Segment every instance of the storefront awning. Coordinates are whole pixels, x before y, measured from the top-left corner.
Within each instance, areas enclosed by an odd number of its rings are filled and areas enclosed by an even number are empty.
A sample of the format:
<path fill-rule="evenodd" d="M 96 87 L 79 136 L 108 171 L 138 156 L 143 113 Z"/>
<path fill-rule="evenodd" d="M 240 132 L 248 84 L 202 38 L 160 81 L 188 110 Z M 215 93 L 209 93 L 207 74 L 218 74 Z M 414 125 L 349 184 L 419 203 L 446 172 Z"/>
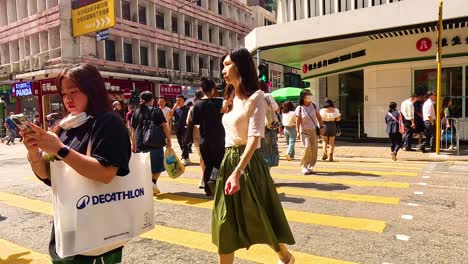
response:
<path fill-rule="evenodd" d="M 376 38 L 415 34 L 436 31 L 436 24 L 438 20 L 438 1 L 416 0 L 411 0 L 365 8 L 328 15 L 263 27 L 256 28 L 246 36 L 245 41 L 247 50 L 254 54 L 258 50 L 262 51 L 259 57 L 263 60 L 300 69 L 301 62 L 327 54 L 334 51 L 369 41 Z M 444 1 L 443 16 L 446 26 L 468 27 L 468 5 L 465 0 Z"/>
<path fill-rule="evenodd" d="M 157 77 L 144 75 L 140 75 L 123 73 L 111 72 L 104 71 L 100 71 L 100 72 L 103 77 L 116 78 L 123 78 L 127 79 L 129 78 L 133 80 L 137 80 L 156 81 L 167 82 L 170 80 L 169 79 L 161 77 Z"/>
<path fill-rule="evenodd" d="M 64 70 L 61 68 L 56 68 L 54 69 L 48 69 L 30 72 L 20 74 L 16 74 L 14 79 L 17 80 L 26 80 L 41 79 L 54 77 Z"/>

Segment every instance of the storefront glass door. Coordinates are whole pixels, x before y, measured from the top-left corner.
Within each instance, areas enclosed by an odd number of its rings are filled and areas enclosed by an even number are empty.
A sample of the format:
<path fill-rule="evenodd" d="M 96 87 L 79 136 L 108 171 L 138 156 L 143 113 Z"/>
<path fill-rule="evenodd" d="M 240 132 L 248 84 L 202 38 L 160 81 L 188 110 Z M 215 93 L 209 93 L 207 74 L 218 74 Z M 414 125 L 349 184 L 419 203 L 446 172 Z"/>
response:
<path fill-rule="evenodd" d="M 442 85 L 441 90 L 442 102 L 444 97 L 450 97 L 452 100 L 451 115 L 455 118 L 466 117 L 467 105 L 467 94 L 468 94 L 466 85 L 468 78 L 466 75 L 466 66 L 464 67 L 457 67 L 443 68 L 441 77 L 442 79 Z M 415 70 L 414 75 L 414 93 L 425 93 L 428 91 L 437 91 L 437 69 L 433 69 Z"/>
<path fill-rule="evenodd" d="M 363 70 L 339 74 L 339 102 L 338 106 L 342 114 L 342 121 L 348 121 L 355 122 L 357 125 L 358 119 L 358 114 L 360 111 L 361 117 L 361 125 L 363 120 L 362 116 L 363 112 L 364 85 L 364 74 Z"/>

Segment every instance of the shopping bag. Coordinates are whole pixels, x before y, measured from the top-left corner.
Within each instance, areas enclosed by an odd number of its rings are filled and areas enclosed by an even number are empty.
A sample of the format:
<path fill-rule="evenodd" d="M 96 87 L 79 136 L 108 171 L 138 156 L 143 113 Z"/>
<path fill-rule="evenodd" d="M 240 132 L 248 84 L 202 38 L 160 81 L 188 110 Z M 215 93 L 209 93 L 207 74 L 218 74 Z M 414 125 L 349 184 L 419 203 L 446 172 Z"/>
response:
<path fill-rule="evenodd" d="M 50 163 L 54 213 L 55 237 L 57 254 L 62 258 L 78 254 L 89 255 L 99 255 L 108 251 L 122 246 L 131 239 L 154 228 L 154 215 L 151 166 L 149 153 L 140 153 L 132 155 L 129 165 L 130 173 L 125 176 L 115 176 L 109 184 L 100 183 L 86 178 L 80 175 L 63 161 L 55 161 Z"/>
<path fill-rule="evenodd" d="M 185 167 L 177 156 L 173 149 L 169 147 L 170 148 L 166 148 L 164 156 L 164 159 L 163 163 L 166 171 L 170 178 L 177 178 L 185 172 Z"/>

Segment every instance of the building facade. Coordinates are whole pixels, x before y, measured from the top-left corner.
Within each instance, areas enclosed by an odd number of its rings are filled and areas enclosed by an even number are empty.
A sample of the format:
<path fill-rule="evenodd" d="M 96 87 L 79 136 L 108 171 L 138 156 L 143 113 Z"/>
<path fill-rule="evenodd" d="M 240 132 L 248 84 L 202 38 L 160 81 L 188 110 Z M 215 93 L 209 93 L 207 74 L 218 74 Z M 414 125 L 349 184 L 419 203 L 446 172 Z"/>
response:
<path fill-rule="evenodd" d="M 291 66 L 301 70 L 302 79 L 310 82 L 317 103 L 321 103 L 327 97 L 335 101 L 336 106 L 342 111 L 344 123 L 352 125 L 354 137 L 386 138 L 384 117 L 388 109 L 389 102 L 393 101 L 399 104 L 413 93 L 421 93 L 436 89 L 436 72 L 438 1 L 410 0 L 398 1 L 384 0 L 280 0 L 278 4 L 278 24 L 267 29 L 255 29 L 246 38 L 246 47 L 253 52 L 259 50 L 263 59 Z M 442 81 L 442 97 L 451 97 L 453 102 L 452 113 L 455 118 L 466 118 L 468 105 L 467 99 L 468 41 L 468 5 L 462 0 L 444 1 L 443 15 L 444 19 L 442 47 L 443 60 Z"/>
<path fill-rule="evenodd" d="M 221 77 L 221 58 L 230 49 L 244 45 L 244 38 L 253 27 L 252 12 L 242 0 L 202 0 L 189 2 L 181 0 L 109 0 L 115 6 L 116 25 L 109 29 L 109 40 L 97 41 L 94 33 L 73 38 L 71 13 L 72 5 L 71 0 L 0 0 L 0 80 L 14 79 L 18 84 L 9 92 L 17 99 L 15 112 L 24 112 L 30 117 L 37 111 L 43 116 L 51 112 L 60 111 L 59 99 L 53 78 L 65 67 L 80 62 L 90 63 L 98 67 L 106 82 L 106 87 L 113 95 L 114 99 L 124 101 L 123 91 L 134 91 L 151 90 L 158 96 L 173 97 L 178 94 L 192 96 L 201 76 L 210 76 L 219 81 Z M 30 89 L 24 92 L 20 89 Z M 45 109 L 41 111 L 43 104 Z"/>

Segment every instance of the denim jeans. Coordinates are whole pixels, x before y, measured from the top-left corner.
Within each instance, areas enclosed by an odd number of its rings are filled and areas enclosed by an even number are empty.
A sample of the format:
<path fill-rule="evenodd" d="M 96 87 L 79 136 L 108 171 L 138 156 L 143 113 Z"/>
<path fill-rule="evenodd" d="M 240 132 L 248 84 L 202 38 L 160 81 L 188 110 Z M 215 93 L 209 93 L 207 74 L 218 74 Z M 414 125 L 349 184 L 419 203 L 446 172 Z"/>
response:
<path fill-rule="evenodd" d="M 288 155 L 292 158 L 294 158 L 295 150 L 295 143 L 297 135 L 297 132 L 295 127 L 284 127 L 284 133 L 287 144 L 288 142 L 288 147 L 287 151 Z"/>

